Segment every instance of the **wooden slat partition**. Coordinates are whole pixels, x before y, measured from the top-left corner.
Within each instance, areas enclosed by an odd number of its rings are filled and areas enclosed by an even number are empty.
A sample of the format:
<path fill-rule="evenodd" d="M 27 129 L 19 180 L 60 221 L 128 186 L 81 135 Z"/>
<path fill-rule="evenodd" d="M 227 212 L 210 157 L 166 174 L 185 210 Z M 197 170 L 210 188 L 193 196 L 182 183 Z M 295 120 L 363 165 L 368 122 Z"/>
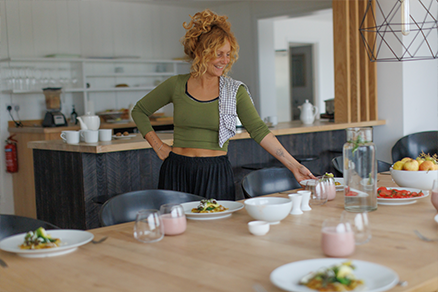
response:
<path fill-rule="evenodd" d="M 360 36 L 359 27 L 364 15 L 368 1 L 364 0 L 333 0 L 334 57 L 335 73 L 335 121 L 348 123 L 370 121 L 374 121 L 378 119 L 377 98 L 377 83 L 376 64 L 369 61 L 369 59 Z M 369 22 L 372 20 L 370 16 L 366 21 Z"/>

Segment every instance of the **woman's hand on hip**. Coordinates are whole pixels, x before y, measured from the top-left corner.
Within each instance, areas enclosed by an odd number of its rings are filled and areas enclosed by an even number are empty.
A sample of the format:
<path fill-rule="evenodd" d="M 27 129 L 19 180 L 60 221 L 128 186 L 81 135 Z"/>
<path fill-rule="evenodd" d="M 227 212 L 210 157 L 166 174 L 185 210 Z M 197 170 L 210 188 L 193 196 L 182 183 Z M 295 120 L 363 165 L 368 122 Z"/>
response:
<path fill-rule="evenodd" d="M 172 147 L 164 143 L 162 145 L 156 152 L 159 158 L 163 161 L 167 158 L 172 150 Z"/>

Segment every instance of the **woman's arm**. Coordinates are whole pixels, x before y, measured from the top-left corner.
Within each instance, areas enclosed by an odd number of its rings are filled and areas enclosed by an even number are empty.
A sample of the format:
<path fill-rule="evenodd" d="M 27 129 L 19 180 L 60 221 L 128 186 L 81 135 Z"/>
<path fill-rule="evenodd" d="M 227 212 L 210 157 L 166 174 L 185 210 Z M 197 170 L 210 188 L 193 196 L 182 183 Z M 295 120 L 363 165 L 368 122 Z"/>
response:
<path fill-rule="evenodd" d="M 286 166 L 294 175 L 298 182 L 308 179 L 315 179 L 315 177 L 306 167 L 301 164 L 291 155 L 287 151 L 273 134 L 270 133 L 264 137 L 260 144 L 264 149 L 276 158 Z"/>
<path fill-rule="evenodd" d="M 160 159 L 163 160 L 167 158 L 172 150 L 172 147 L 164 143 L 158 136 L 155 131 L 149 131 L 145 136 L 145 138 L 149 143 L 157 154 Z"/>

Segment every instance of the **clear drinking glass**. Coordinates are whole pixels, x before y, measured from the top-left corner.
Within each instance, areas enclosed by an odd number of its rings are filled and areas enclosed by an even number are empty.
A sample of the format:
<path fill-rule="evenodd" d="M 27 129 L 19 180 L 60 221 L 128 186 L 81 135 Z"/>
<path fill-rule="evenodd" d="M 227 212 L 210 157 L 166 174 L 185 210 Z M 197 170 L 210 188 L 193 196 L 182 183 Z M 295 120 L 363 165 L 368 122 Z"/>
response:
<path fill-rule="evenodd" d="M 311 193 L 309 203 L 310 206 L 315 206 L 322 205 L 326 203 L 328 198 L 327 195 L 326 185 L 320 181 L 321 177 L 316 177 L 318 178 L 314 179 L 307 180 L 306 184 L 304 188 L 306 191 L 310 191 Z"/>
<path fill-rule="evenodd" d="M 431 194 L 431 201 L 436 210 L 438 211 L 438 180 L 434 180 L 432 187 Z"/>
<path fill-rule="evenodd" d="M 164 227 L 164 231 L 165 235 L 175 235 L 182 234 L 186 230 L 187 222 L 184 210 L 182 206 L 178 204 L 165 204 L 160 207 L 160 211 L 161 217 Z"/>
<path fill-rule="evenodd" d="M 347 141 L 343 147 L 344 173 L 343 171 L 344 183 L 344 206 L 345 210 L 352 212 L 367 212 L 377 210 L 377 165 L 375 153 L 375 146 L 372 140 L 372 128 L 349 128 L 347 131 Z"/>
<path fill-rule="evenodd" d="M 367 213 L 351 213 L 344 210 L 341 216 L 341 221 L 346 222 L 350 222 L 355 235 L 355 239 L 356 245 L 364 244 L 370 241 L 372 236 L 371 232 L 370 225 Z"/>
<path fill-rule="evenodd" d="M 153 209 L 145 209 L 147 210 L 142 210 L 137 213 L 137 215 L 134 227 L 134 233 L 133 231 L 134 236 L 138 241 L 146 243 L 150 243 L 160 241 L 164 236 L 164 229 L 162 221 L 160 215 L 160 211 Z"/>

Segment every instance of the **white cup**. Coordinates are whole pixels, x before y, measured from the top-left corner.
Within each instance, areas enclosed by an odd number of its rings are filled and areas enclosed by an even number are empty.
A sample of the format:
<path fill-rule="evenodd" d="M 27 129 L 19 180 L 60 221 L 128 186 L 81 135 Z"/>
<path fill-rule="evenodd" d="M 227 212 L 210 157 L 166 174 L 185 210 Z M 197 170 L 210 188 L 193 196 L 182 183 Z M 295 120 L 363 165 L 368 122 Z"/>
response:
<path fill-rule="evenodd" d="M 312 210 L 310 206 L 309 205 L 311 193 L 310 191 L 298 191 L 297 193 L 302 195 L 302 199 L 301 208 L 302 211 L 310 211 Z"/>
<path fill-rule="evenodd" d="M 79 132 L 77 131 L 62 131 L 60 135 L 63 141 L 69 144 L 75 144 L 79 143 L 80 139 L 79 138 Z"/>
<path fill-rule="evenodd" d="M 99 134 L 99 140 L 102 141 L 111 141 L 112 137 L 112 129 L 100 129 L 98 130 Z"/>
<path fill-rule="evenodd" d="M 293 205 L 292 210 L 290 213 L 292 215 L 299 215 L 303 214 L 303 211 L 301 209 L 302 195 L 297 193 L 293 193 L 295 194 L 290 194 L 288 195 L 291 200 Z"/>
<path fill-rule="evenodd" d="M 88 130 L 84 130 L 82 131 L 81 132 L 81 137 L 83 137 L 85 142 L 88 143 L 97 143 L 98 141 L 99 133 L 98 131 Z"/>
<path fill-rule="evenodd" d="M 254 235 L 261 236 L 267 234 L 270 228 L 270 224 L 268 222 L 262 221 L 252 221 L 248 223 L 248 228 L 250 233 Z"/>

